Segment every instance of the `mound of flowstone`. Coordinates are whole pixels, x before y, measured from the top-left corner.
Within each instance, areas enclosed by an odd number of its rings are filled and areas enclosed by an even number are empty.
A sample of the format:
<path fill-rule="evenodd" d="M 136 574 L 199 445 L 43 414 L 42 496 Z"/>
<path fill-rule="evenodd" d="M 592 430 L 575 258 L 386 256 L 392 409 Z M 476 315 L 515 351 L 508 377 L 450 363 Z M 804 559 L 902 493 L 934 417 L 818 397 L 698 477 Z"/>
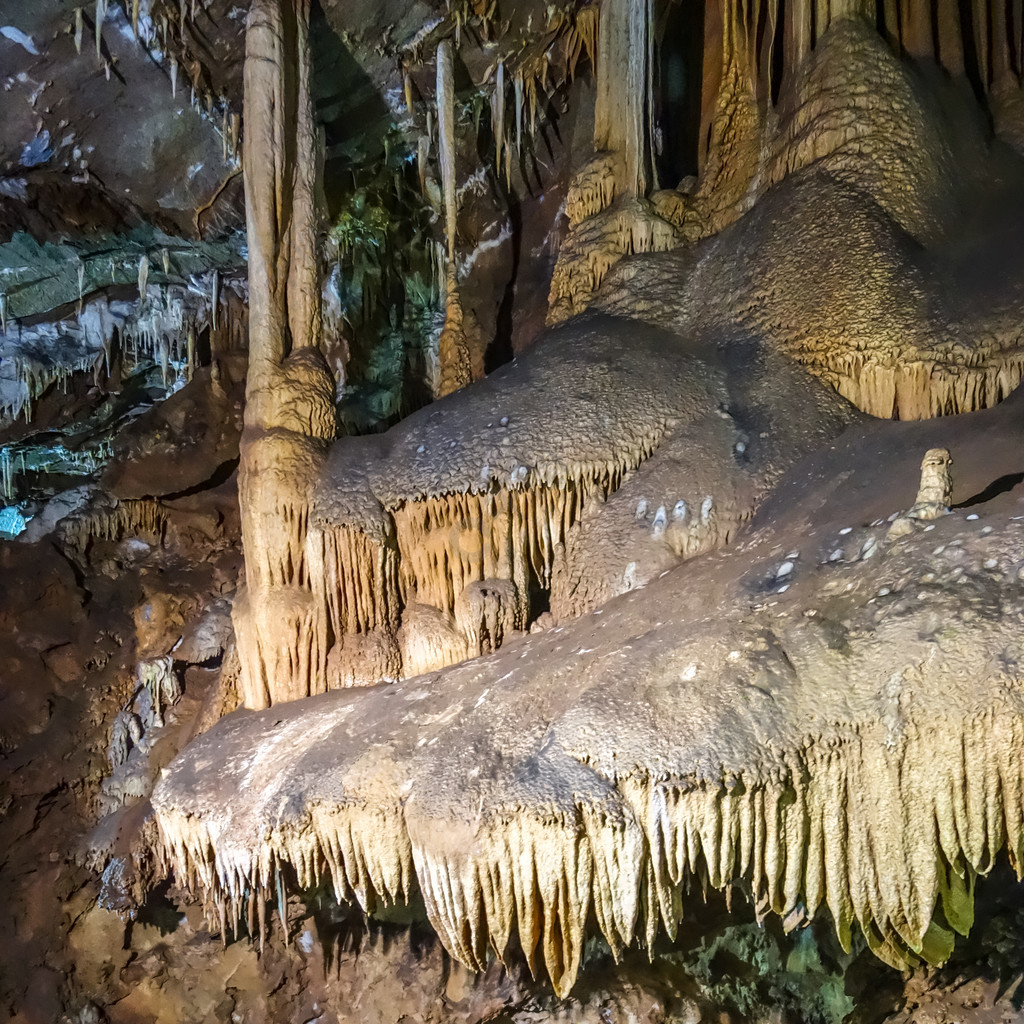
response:
<path fill-rule="evenodd" d="M 489 656 L 429 676 L 227 716 L 169 767 L 153 798 L 160 827 L 174 870 L 235 916 L 260 916 L 289 863 L 303 886 L 329 876 L 340 899 L 355 897 L 367 908 L 421 892 L 432 924 L 458 960 L 482 967 L 489 951 L 542 959 L 559 993 L 573 985 L 590 912 L 613 949 L 678 928 L 690 876 L 720 888 L 742 879 L 756 900 L 780 914 L 829 910 L 844 944 L 856 922 L 878 955 L 894 965 L 941 961 L 972 920 L 972 885 L 1005 845 L 1015 867 L 1024 852 L 1024 699 L 1020 676 L 1024 509 L 1015 480 L 1024 421 L 1017 397 L 995 410 L 934 422 L 859 426 L 793 470 L 736 547 L 696 559 L 566 627 L 531 636 Z M 953 451 L 956 501 L 976 504 L 890 540 L 888 516 L 913 504 L 921 454 L 940 445 Z"/>

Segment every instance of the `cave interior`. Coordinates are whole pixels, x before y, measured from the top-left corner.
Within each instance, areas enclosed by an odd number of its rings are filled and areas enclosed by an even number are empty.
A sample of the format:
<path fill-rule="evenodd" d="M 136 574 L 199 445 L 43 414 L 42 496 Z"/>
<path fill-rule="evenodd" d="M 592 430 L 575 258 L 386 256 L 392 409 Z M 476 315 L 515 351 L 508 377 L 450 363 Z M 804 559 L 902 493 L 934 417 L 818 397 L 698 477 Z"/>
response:
<path fill-rule="evenodd" d="M 1024 1019 L 1024 45 L 1024 0 L 94 0 L 0 0 L 0 893 L 0 1014 L 16 1024 L 627 1024 L 1003 1024 Z"/>

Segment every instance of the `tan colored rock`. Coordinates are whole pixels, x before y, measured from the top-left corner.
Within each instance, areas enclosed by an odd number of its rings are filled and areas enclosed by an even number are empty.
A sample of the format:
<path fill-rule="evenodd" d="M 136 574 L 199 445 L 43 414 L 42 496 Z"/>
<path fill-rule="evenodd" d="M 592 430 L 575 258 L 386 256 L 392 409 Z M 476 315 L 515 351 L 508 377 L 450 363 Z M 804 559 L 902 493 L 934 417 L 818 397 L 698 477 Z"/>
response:
<path fill-rule="evenodd" d="M 953 484 L 951 468 L 953 461 L 949 451 L 943 448 L 935 448 L 926 452 L 921 464 L 921 480 L 915 503 L 906 515 L 914 519 L 931 520 L 949 514 L 952 497 Z"/>
<path fill-rule="evenodd" d="M 309 79 L 308 1 L 256 0 L 249 12 L 246 37 L 244 166 L 249 251 L 250 355 L 239 481 L 239 496 L 246 563 L 246 588 L 233 606 L 244 703 L 253 708 L 300 697 L 324 686 L 327 649 L 322 627 L 312 618 L 314 607 L 303 557 L 312 494 L 325 451 L 323 442 L 334 435 L 334 384 L 319 348 L 320 286 L 317 258 L 317 233 L 315 139 Z"/>
<path fill-rule="evenodd" d="M 421 892 L 431 922 L 454 957 L 479 970 L 516 940 L 530 966 L 544 965 L 560 996 L 574 984 L 591 915 L 613 951 L 683 929 L 687 885 L 749 885 L 754 902 L 784 918 L 828 908 L 845 950 L 857 926 L 878 958 L 896 966 L 943 962 L 973 919 L 973 885 L 1005 851 L 1018 872 L 1024 867 L 1024 707 L 1014 662 L 998 655 L 1020 647 L 1019 624 L 1002 609 L 1020 600 L 1019 539 L 1012 497 L 992 507 L 993 532 L 983 535 L 956 516 L 854 563 L 832 563 L 827 554 L 845 517 L 876 519 L 891 488 L 913 471 L 926 438 L 937 448 L 950 435 L 991 474 L 1019 464 L 1020 401 L 952 423 L 864 426 L 842 442 L 847 474 L 838 483 L 828 448 L 792 473 L 739 547 L 695 560 L 579 620 L 523 639 L 489 657 L 388 687 L 324 694 L 301 704 L 227 718 L 169 768 L 153 799 L 168 856 L 179 874 L 233 914 L 242 914 L 249 884 L 269 890 L 281 861 L 293 866 L 303 887 L 329 874 L 339 899 L 354 898 L 369 909 Z M 927 588 L 890 584 L 916 576 L 929 558 L 934 566 Z M 794 551 L 784 586 L 777 586 L 780 552 Z M 989 450 L 996 422 L 1006 442 L 998 454 Z M 864 527 L 861 550 L 878 535 Z"/>

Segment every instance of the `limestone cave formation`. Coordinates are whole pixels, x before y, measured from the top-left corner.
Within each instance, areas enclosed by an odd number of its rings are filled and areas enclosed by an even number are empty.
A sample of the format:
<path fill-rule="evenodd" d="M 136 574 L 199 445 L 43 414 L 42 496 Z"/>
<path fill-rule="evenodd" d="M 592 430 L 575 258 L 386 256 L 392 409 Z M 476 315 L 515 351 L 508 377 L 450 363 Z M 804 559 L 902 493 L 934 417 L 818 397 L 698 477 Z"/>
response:
<path fill-rule="evenodd" d="M 741 1024 L 984 1024 L 1024 1020 L 1024 8 L 1022 0 L 196 0 L 0 0 L 0 889 L 0 1018 L 21 1024 Z"/>

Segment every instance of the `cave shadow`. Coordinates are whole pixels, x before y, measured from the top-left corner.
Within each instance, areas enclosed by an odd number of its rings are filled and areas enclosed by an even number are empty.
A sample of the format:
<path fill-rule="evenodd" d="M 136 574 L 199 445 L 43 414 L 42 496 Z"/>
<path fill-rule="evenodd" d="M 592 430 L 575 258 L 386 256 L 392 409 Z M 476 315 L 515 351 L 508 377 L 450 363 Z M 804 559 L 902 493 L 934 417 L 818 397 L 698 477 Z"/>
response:
<path fill-rule="evenodd" d="M 325 150 L 323 173 L 323 186 L 329 216 L 334 219 L 339 215 L 345 197 L 354 189 L 357 171 L 363 167 L 373 166 L 384 158 L 386 127 L 391 125 L 392 115 L 372 80 L 358 63 L 331 25 L 320 3 L 313 2 L 310 15 L 310 34 L 312 53 L 312 88 L 316 122 L 323 129 Z M 361 131 L 353 132 L 352 125 L 361 125 Z M 373 130 L 379 124 L 383 130 Z M 371 151 L 359 147 L 373 147 Z"/>
<path fill-rule="evenodd" d="M 990 874 L 977 880 L 975 892 L 975 919 L 968 937 L 958 937 L 953 954 L 945 966 L 936 970 L 934 975 L 935 985 L 956 991 L 977 980 L 997 984 L 996 1000 L 1009 997 L 1013 1009 L 1019 1013 L 1024 1007 L 1024 886 L 1014 873 L 1004 852 Z"/>
<path fill-rule="evenodd" d="M 963 509 L 986 503 L 998 496 L 1012 490 L 1024 481 L 1024 472 L 1010 474 L 1006 474 L 992 481 L 985 489 L 951 507 L 955 509 Z"/>
<path fill-rule="evenodd" d="M 128 924 L 129 930 L 137 925 L 156 928 L 162 936 L 172 934 L 178 930 L 183 915 L 169 894 L 172 886 L 169 879 L 148 891 L 144 901 L 139 907 L 135 917 Z"/>
<path fill-rule="evenodd" d="M 705 3 L 692 2 L 673 5 L 667 13 L 660 43 L 657 49 L 656 82 L 654 88 L 655 121 L 661 144 L 655 146 L 655 164 L 658 180 L 674 188 L 684 178 L 698 173 L 705 28 Z"/>

